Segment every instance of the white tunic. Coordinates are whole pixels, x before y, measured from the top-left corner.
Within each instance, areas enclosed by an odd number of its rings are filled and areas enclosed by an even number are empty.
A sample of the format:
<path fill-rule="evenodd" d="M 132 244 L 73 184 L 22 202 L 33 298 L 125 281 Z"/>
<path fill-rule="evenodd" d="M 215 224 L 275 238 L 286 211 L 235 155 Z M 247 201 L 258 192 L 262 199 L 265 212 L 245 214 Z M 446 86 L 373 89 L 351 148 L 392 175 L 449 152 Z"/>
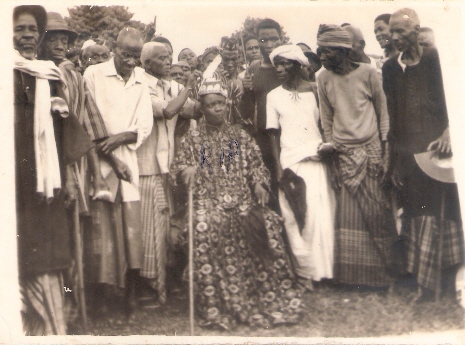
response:
<path fill-rule="evenodd" d="M 126 83 L 117 73 L 113 58 L 108 61 L 100 64 L 88 67 L 84 74 L 88 88 L 95 101 L 104 121 L 108 134 L 113 135 L 125 132 L 132 132 L 137 133 L 137 143 L 122 145 L 113 151 L 118 158 L 127 164 L 132 173 L 133 183 L 121 181 L 121 188 L 122 198 L 124 202 L 136 201 L 140 200 L 139 189 L 139 174 L 136 150 L 147 137 L 151 131 L 153 124 L 153 117 L 150 96 L 144 72 L 141 68 L 136 67 Z M 102 175 L 109 186 L 114 198 L 119 186 L 119 180 L 110 165 L 101 159 L 100 163 Z"/>

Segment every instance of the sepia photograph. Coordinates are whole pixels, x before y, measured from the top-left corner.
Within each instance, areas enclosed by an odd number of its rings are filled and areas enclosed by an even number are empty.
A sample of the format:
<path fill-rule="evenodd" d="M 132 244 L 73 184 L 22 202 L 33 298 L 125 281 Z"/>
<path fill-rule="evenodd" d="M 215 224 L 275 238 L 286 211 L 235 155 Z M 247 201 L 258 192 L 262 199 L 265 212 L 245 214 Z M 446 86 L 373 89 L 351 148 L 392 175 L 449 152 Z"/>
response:
<path fill-rule="evenodd" d="M 380 343 L 465 343 L 465 246 L 462 217 L 465 206 L 465 146 L 463 139 L 465 99 L 461 83 L 465 75 L 465 8 L 461 1 L 216 1 L 154 0 L 126 1 L 2 1 L 0 40 L 5 43 L 0 99 L 4 109 L 0 130 L 3 137 L 0 164 L 0 217 L 3 223 L 0 245 L 0 343 L 237 344 Z"/>

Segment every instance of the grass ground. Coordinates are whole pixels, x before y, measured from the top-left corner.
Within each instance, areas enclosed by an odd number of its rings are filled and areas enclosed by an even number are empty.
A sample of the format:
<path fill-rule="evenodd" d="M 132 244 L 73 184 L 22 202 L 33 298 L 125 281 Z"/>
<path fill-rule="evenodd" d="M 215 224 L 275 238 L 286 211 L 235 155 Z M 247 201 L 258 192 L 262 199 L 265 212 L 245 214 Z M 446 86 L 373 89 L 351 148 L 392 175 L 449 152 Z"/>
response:
<path fill-rule="evenodd" d="M 290 326 L 282 326 L 272 329 L 252 329 L 247 326 L 238 326 L 234 331 L 224 331 L 195 327 L 195 335 L 202 336 L 233 336 L 264 337 L 377 337 L 389 335 L 405 335 L 411 332 L 433 332 L 465 329 L 465 310 L 456 304 L 446 301 L 427 303 L 417 305 L 412 302 L 416 291 L 414 287 L 404 285 L 396 287 L 396 294 L 388 295 L 378 291 L 365 291 L 332 287 L 323 287 L 312 293 L 307 293 L 304 297 L 304 303 L 308 308 L 303 319 L 299 324 Z M 188 299 L 171 296 L 166 304 L 155 309 L 141 309 L 137 312 L 133 324 L 128 324 L 125 320 L 123 314 L 117 303 L 113 305 L 114 309 L 111 313 L 114 322 L 109 324 L 100 320 L 90 320 L 87 334 L 105 336 L 134 335 L 150 335 L 189 336 Z M 77 327 L 72 333 L 77 334 L 84 334 Z"/>

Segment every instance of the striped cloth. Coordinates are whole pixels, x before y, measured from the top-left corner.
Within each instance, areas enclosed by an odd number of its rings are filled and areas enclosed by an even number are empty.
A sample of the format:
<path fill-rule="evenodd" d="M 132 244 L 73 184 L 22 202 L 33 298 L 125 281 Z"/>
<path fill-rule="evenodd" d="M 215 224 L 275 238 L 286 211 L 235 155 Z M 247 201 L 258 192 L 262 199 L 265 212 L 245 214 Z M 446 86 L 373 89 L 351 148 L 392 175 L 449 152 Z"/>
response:
<path fill-rule="evenodd" d="M 127 269 L 140 269 L 142 262 L 142 234 L 140 221 L 140 210 L 141 206 L 139 201 L 127 202 L 122 202 L 121 193 L 119 189 L 114 203 L 102 201 L 90 201 L 91 219 L 91 226 L 85 227 L 84 245 L 86 270 L 86 280 L 95 283 L 104 283 L 124 288 L 126 284 L 126 273 Z"/>
<path fill-rule="evenodd" d="M 385 286 L 390 284 L 394 277 L 394 267 L 393 246 L 397 239 L 397 233 L 394 220 L 387 197 L 384 193 L 376 175 L 381 153 L 379 140 L 360 148 L 365 150 L 366 159 L 364 163 L 366 168 L 363 179 L 360 179 L 360 173 L 351 179 L 344 179 L 341 191 L 338 197 L 338 208 L 336 217 L 336 239 L 335 278 L 341 282 L 349 284 L 360 284 L 374 286 Z M 340 153 L 339 158 L 342 177 L 347 169 L 349 161 Z M 354 178 L 357 182 L 356 192 L 352 191 L 353 184 L 348 185 L 347 181 L 353 181 Z"/>
<path fill-rule="evenodd" d="M 345 29 L 338 25 L 330 24 L 320 24 L 317 35 L 317 42 L 318 46 L 323 47 L 340 47 L 345 48 L 352 49 L 352 43 L 349 35 Z"/>
<path fill-rule="evenodd" d="M 102 117 L 95 102 L 86 86 L 85 82 L 81 75 L 75 71 L 60 66 L 60 70 L 62 71 L 63 79 L 66 86 L 65 93 L 70 110 L 79 120 L 82 125 L 93 141 L 97 141 L 109 137 Z"/>
<path fill-rule="evenodd" d="M 166 277 L 167 253 L 167 238 L 169 214 L 168 204 L 163 183 L 163 177 L 160 175 L 151 175 L 147 176 L 140 176 L 141 212 L 141 219 L 144 252 L 143 263 L 140 273 L 142 277 L 149 278 L 149 283 L 158 293 L 159 303 L 166 303 L 166 289 L 165 285 Z"/>
<path fill-rule="evenodd" d="M 64 284 L 61 272 L 51 272 L 20 279 L 20 290 L 22 305 L 21 311 L 24 330 L 26 335 L 30 336 L 57 335 L 66 335 L 66 325 L 64 313 Z"/>
<path fill-rule="evenodd" d="M 421 286 L 435 291 L 438 278 L 439 280 L 438 257 L 439 232 L 437 218 L 433 216 L 423 215 L 406 220 L 405 235 L 408 247 L 408 261 L 407 270 L 414 275 Z M 463 250 L 463 234 L 456 221 L 446 220 L 444 222 L 441 267 L 443 270 L 459 263 L 463 262 L 464 251 Z"/>

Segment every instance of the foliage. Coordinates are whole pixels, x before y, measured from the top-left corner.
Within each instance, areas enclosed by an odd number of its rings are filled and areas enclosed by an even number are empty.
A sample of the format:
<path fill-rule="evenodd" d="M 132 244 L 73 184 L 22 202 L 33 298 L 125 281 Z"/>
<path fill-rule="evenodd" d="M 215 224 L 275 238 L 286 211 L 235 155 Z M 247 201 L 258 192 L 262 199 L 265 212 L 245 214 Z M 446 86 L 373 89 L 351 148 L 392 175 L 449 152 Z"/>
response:
<path fill-rule="evenodd" d="M 111 48 L 119 33 L 126 25 L 140 30 L 144 36 L 150 35 L 150 30 L 153 26 L 153 23 L 145 24 L 139 21 L 131 20 L 133 13 L 129 12 L 127 7 L 123 6 L 97 6 L 83 5 L 73 7 L 68 9 L 70 16 L 65 18 L 69 28 L 78 32 L 79 36 L 75 44 L 75 49 L 80 49 L 84 41 L 88 39 L 97 39 L 104 42 L 107 46 Z"/>
<path fill-rule="evenodd" d="M 230 37 L 231 39 L 235 39 L 237 43 L 239 48 L 242 49 L 241 38 L 241 33 L 243 37 L 250 34 L 255 35 L 256 35 L 255 30 L 256 27 L 259 22 L 265 18 L 253 18 L 249 16 L 244 20 L 243 27 L 238 31 L 237 29 Z M 281 25 L 282 37 L 281 36 L 283 44 L 284 43 L 288 43 L 290 39 L 286 32 L 285 32 L 283 27 Z"/>

